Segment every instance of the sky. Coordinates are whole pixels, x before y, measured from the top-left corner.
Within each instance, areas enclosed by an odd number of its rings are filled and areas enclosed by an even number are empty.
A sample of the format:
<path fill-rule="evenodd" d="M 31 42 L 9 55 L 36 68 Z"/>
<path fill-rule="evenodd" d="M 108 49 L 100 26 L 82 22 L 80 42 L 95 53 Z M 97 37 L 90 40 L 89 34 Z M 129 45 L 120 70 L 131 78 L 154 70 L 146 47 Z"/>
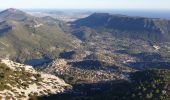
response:
<path fill-rule="evenodd" d="M 36 9 L 42 8 L 49 9 L 47 8 L 62 9 L 143 9 L 160 10 L 170 10 L 170 0 L 0 0 L 1 1 L 0 5 L 0 9 L 13 8 L 29 8 Z"/>

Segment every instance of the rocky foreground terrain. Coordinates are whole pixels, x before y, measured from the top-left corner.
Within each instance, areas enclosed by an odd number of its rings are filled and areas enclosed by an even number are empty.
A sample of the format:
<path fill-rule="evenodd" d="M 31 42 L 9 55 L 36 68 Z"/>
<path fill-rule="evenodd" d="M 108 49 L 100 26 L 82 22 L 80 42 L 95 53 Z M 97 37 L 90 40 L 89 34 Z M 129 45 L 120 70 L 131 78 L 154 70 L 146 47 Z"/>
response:
<path fill-rule="evenodd" d="M 63 92 L 72 87 L 68 84 L 67 84 L 61 79 L 53 75 L 47 74 L 40 72 L 35 71 L 32 66 L 25 65 L 17 63 L 7 59 L 1 59 L 0 64 L 0 99 L 5 100 L 25 100 L 31 98 L 32 98 L 35 96 L 40 96 L 44 95 L 55 94 Z"/>

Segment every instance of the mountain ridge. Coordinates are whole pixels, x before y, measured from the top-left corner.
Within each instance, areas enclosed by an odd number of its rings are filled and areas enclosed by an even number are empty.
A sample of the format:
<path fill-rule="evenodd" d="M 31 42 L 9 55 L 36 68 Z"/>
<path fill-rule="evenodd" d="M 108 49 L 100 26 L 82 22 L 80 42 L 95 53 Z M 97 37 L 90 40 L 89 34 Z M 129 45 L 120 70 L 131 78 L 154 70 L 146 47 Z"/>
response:
<path fill-rule="evenodd" d="M 9 9 L 4 10 L 0 12 L 0 19 L 7 20 L 16 20 L 20 21 L 30 19 L 28 18 L 32 18 L 33 17 L 28 14 L 18 9 L 13 8 L 9 8 Z"/>
<path fill-rule="evenodd" d="M 1 46 L 0 52 L 1 52 L 0 56 L 2 57 L 6 57 L 7 55 L 14 60 L 16 60 L 20 62 L 22 62 L 26 59 L 36 58 L 40 58 L 44 56 L 45 55 L 47 55 L 52 58 L 54 58 L 50 56 L 57 56 L 52 54 L 60 52 L 66 48 L 74 48 L 74 44 L 76 44 L 71 40 L 76 39 L 70 34 L 71 35 L 65 33 L 63 29 L 65 23 L 53 18 L 40 18 L 32 16 L 20 10 L 11 8 L 0 12 L 0 19 L 2 20 L 0 23 L 0 48 Z"/>
<path fill-rule="evenodd" d="M 168 38 L 170 35 L 170 22 L 169 20 L 154 18 L 137 17 L 133 17 L 122 15 L 112 15 L 108 13 L 95 13 L 87 17 L 76 21 L 72 23 L 72 26 L 77 28 L 84 27 L 88 27 L 94 29 L 98 31 L 98 30 L 100 31 L 105 30 L 111 32 L 115 35 L 122 36 L 122 37 L 126 36 L 128 37 L 132 37 L 135 35 L 139 36 L 141 38 L 145 36 L 146 38 L 151 39 L 151 37 L 154 37 L 162 40 L 167 39 L 165 40 L 170 40 L 170 38 Z M 127 34 L 122 34 L 120 35 L 115 33 L 114 31 L 119 31 L 119 33 L 127 32 L 125 33 Z"/>

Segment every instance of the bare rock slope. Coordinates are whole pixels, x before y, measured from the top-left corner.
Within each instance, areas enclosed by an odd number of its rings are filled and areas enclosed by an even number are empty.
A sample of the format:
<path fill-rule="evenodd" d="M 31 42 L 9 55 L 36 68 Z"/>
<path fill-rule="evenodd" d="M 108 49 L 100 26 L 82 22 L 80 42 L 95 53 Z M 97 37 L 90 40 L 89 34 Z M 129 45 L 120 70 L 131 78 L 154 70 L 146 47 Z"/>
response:
<path fill-rule="evenodd" d="M 25 65 L 14 62 L 7 59 L 1 59 L 0 66 L 0 99 L 23 100 L 28 99 L 35 96 L 39 96 L 51 94 L 55 94 L 63 92 L 67 89 L 71 88 L 71 86 L 70 85 L 65 83 L 63 80 L 55 76 L 49 74 L 41 73 L 43 72 L 38 72 L 35 70 L 34 70 L 32 66 Z"/>

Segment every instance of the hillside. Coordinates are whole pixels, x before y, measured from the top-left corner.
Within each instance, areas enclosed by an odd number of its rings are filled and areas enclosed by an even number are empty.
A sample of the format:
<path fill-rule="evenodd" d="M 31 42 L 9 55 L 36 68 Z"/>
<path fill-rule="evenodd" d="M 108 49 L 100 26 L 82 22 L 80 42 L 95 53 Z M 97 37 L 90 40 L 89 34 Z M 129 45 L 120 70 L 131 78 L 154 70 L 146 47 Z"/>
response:
<path fill-rule="evenodd" d="M 91 15 L 90 16 L 83 19 L 78 20 L 72 23 L 73 27 L 79 28 L 82 27 L 86 27 L 94 29 L 98 32 L 111 32 L 114 36 L 121 37 L 135 38 L 139 38 L 147 40 L 163 40 L 165 39 L 169 41 L 170 24 L 170 21 L 163 19 L 148 18 L 138 17 L 132 17 L 121 15 L 113 15 L 106 13 L 95 13 Z"/>
<path fill-rule="evenodd" d="M 20 10 L 14 8 L 10 8 L 5 10 L 1 12 L 0 13 L 0 18 L 4 20 L 12 20 L 23 21 L 24 20 L 33 18 L 33 17 Z"/>
<path fill-rule="evenodd" d="M 170 70 L 166 70 L 152 69 L 151 70 L 147 70 L 139 71 L 131 73 L 130 77 L 130 81 L 121 80 L 111 81 L 103 83 L 101 82 L 93 84 L 81 84 L 75 85 L 72 92 L 64 93 L 48 96 L 39 97 L 40 100 L 52 100 L 57 98 L 59 100 L 169 100 L 170 96 L 169 87 L 170 89 L 170 80 L 169 76 Z"/>
<path fill-rule="evenodd" d="M 65 89 L 67 89 L 71 88 L 71 86 L 67 84 L 61 79 L 60 79 L 57 77 L 49 74 L 41 73 L 43 72 L 38 72 L 35 70 L 34 70 L 32 66 L 25 65 L 14 62 L 7 59 L 1 59 L 0 66 L 0 99 L 27 99 L 36 96 L 46 95 L 50 94 L 54 94 L 59 93 L 65 91 Z"/>
<path fill-rule="evenodd" d="M 76 47 L 74 46 L 79 44 L 80 43 L 75 43 L 76 39 L 72 36 L 68 34 L 63 30 L 65 26 L 63 22 L 49 17 L 47 18 L 40 18 L 34 17 L 24 12 L 17 9 L 13 9 L 11 8 L 0 12 L 0 21 L 1 19 L 0 26 L 0 48 L 1 46 L 0 52 L 1 52 L 0 56 L 3 57 L 7 56 L 8 57 L 18 61 L 22 62 L 26 59 L 36 58 L 40 58 L 44 56 L 46 56 L 50 58 L 52 58 L 56 57 L 58 53 L 63 51 L 65 49 L 72 49 Z"/>
<path fill-rule="evenodd" d="M 134 69 L 138 69 L 157 68 L 164 68 L 169 69 L 170 56 L 168 52 L 170 51 L 169 45 L 170 39 L 170 29 L 170 21 L 168 20 L 156 18 L 133 17 L 129 16 L 112 14 L 106 13 L 95 13 L 85 18 L 76 21 L 71 23 L 72 30 L 72 34 L 84 42 L 83 43 L 84 48 L 82 49 L 87 51 L 91 53 L 87 55 L 82 59 L 93 59 L 104 60 L 107 62 L 111 62 L 118 65 L 126 67 L 130 67 Z"/>

